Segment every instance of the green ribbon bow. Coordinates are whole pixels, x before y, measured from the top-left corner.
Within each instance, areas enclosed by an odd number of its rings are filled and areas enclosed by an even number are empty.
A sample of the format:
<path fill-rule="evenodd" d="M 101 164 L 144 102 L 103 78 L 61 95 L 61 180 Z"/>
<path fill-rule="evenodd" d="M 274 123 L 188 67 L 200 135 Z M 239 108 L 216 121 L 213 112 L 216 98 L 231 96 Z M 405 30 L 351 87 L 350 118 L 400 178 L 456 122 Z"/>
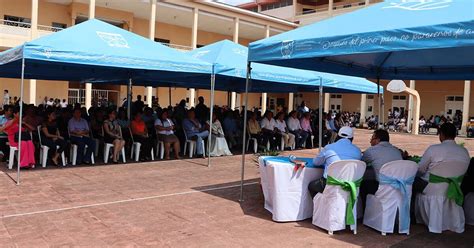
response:
<path fill-rule="evenodd" d="M 457 205 L 462 206 L 463 204 L 463 199 L 464 197 L 460 187 L 460 185 L 463 179 L 464 175 L 462 175 L 458 177 L 452 177 L 448 178 L 435 175 L 430 173 L 429 178 L 429 182 L 432 183 L 447 183 L 449 184 L 447 192 L 447 198 L 455 201 Z"/>
<path fill-rule="evenodd" d="M 357 196 L 357 188 L 360 187 L 361 181 L 362 183 L 362 178 L 358 180 L 353 182 L 351 181 L 347 181 L 339 180 L 328 175 L 327 180 L 327 184 L 330 185 L 340 186 L 343 190 L 347 191 L 350 193 L 348 201 L 346 208 L 346 225 L 353 225 L 355 222 L 353 213 L 353 209 Z"/>

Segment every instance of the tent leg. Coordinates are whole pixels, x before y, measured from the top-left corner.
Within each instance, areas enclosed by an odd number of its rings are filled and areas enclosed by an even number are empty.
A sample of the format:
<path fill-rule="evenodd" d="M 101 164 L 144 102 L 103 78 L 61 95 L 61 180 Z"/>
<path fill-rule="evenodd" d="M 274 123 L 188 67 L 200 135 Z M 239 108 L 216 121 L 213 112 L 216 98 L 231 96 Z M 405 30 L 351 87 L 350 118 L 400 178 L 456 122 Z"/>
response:
<path fill-rule="evenodd" d="M 215 76 L 214 72 L 211 76 L 211 83 L 210 102 L 210 115 L 209 127 L 208 146 L 208 150 L 207 148 L 208 156 L 208 168 L 210 168 L 211 155 L 210 153 L 212 134 L 213 115 L 214 107 L 214 96 L 215 80 Z"/>
<path fill-rule="evenodd" d="M 323 113 L 323 109 L 322 104 L 323 104 L 322 100 L 323 96 L 323 90 L 322 79 L 320 76 L 319 93 L 319 128 L 318 132 L 319 131 L 318 135 L 319 135 L 318 139 L 319 145 L 319 152 L 321 152 L 322 146 L 322 123 L 323 123 L 322 119 Z"/>
<path fill-rule="evenodd" d="M 172 100 L 171 87 L 169 87 L 168 91 L 169 89 L 169 106 L 172 106 Z"/>
<path fill-rule="evenodd" d="M 132 98 L 131 94 L 132 88 L 132 80 L 130 77 L 129 82 L 127 86 L 127 112 L 128 120 L 131 121 L 131 102 Z"/>
<path fill-rule="evenodd" d="M 250 80 L 251 66 L 251 62 L 248 62 L 247 65 L 246 83 L 245 88 L 245 102 L 243 110 L 244 110 L 244 119 L 243 134 L 242 151 L 241 172 L 241 178 L 240 193 L 240 197 L 239 201 L 242 202 L 244 201 L 243 197 L 244 177 L 246 146 L 247 123 L 248 97 L 248 93 Z"/>
<path fill-rule="evenodd" d="M 377 78 L 377 94 L 378 104 L 377 102 L 378 106 L 378 120 L 377 127 L 375 128 L 379 129 L 380 123 L 383 123 L 383 120 L 381 118 L 381 113 L 383 112 L 381 108 L 381 103 L 380 86 L 380 78 Z"/>
<path fill-rule="evenodd" d="M 23 123 L 22 118 L 23 120 L 23 110 L 24 82 L 25 61 L 24 57 L 23 56 L 22 61 L 21 77 L 20 94 L 20 99 L 19 104 L 20 108 L 19 113 L 19 124 L 20 130 L 18 134 L 18 147 L 17 166 L 17 185 L 20 185 L 20 163 L 21 145 L 22 134 L 21 129 Z"/>

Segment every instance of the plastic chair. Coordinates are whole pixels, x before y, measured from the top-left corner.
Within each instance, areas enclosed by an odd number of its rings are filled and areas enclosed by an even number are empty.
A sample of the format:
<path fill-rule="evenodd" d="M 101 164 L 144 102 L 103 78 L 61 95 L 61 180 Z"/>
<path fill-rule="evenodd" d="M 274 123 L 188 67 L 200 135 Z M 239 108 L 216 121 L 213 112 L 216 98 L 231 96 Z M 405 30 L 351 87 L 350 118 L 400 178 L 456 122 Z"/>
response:
<path fill-rule="evenodd" d="M 187 141 L 185 141 L 183 154 L 186 154 L 187 149 L 189 143 L 189 158 L 191 158 L 194 156 L 192 155 L 196 153 L 196 143 L 197 141 L 192 140 L 188 139 L 186 131 L 184 129 L 185 140 Z M 203 152 L 203 154 L 206 154 L 205 144 L 204 140 L 202 140 Z"/>
<path fill-rule="evenodd" d="M 112 150 L 113 147 L 114 149 L 114 145 L 111 143 L 105 143 L 104 141 L 104 150 L 103 155 L 104 153 L 104 160 L 103 158 L 104 163 L 108 163 L 108 161 L 109 155 Z M 125 147 L 122 147 L 121 152 L 123 163 L 126 163 Z M 102 126 L 102 130 L 103 136 L 105 133 L 103 127 Z M 121 129 L 120 130 L 120 134 L 123 138 Z"/>
<path fill-rule="evenodd" d="M 448 230 L 459 233 L 464 232 L 465 218 L 463 209 L 461 206 L 457 205 L 455 201 L 447 198 L 448 183 L 428 183 L 422 194 L 418 194 L 416 197 L 415 212 L 417 222 L 426 224 L 430 232 L 435 233 L 442 233 L 442 231 Z M 442 177 L 457 177 L 465 174 L 469 164 L 459 161 L 448 161 L 435 166 L 430 173 Z"/>
<path fill-rule="evenodd" d="M 134 141 L 133 134 L 130 128 L 129 127 L 129 131 L 131 136 L 132 141 L 131 154 L 131 159 L 134 159 L 137 163 L 139 160 L 141 146 L 141 143 L 137 142 Z M 151 152 L 151 159 L 154 160 L 154 150 L 152 147 Z"/>
<path fill-rule="evenodd" d="M 77 159 L 78 145 L 73 143 L 71 143 L 70 151 L 71 161 L 71 162 L 73 166 L 77 164 Z M 95 164 L 94 153 L 94 151 L 91 155 L 91 164 Z M 86 144 L 84 147 L 84 154 L 88 147 Z M 70 138 L 71 136 L 68 128 L 68 134 Z"/>
<path fill-rule="evenodd" d="M 15 156 L 16 156 L 18 160 L 18 151 L 17 147 L 14 147 L 10 146 L 9 159 L 8 164 L 8 168 L 11 169 L 13 168 L 14 160 L 15 160 Z"/>
<path fill-rule="evenodd" d="M 366 207 L 363 221 L 364 225 L 368 226 L 381 232 L 382 235 L 386 235 L 386 233 L 393 233 L 396 218 L 398 213 L 399 233 L 409 234 L 410 222 L 410 201 L 412 193 L 412 184 L 406 184 L 406 198 L 404 198 L 400 188 L 396 188 L 388 184 L 381 183 L 375 195 L 367 195 Z M 409 179 L 413 180 L 417 172 L 418 168 L 417 164 L 414 162 L 406 160 L 400 160 L 387 163 L 381 167 L 380 174 L 403 181 Z M 408 221 L 408 226 L 402 226 L 403 221 L 402 220 Z M 408 208 L 406 212 L 404 210 L 405 203 L 408 204 Z"/>
<path fill-rule="evenodd" d="M 42 144 L 41 131 L 41 126 L 38 126 L 37 129 L 40 145 L 40 160 L 43 168 L 45 168 L 47 164 L 48 153 L 49 151 L 49 147 Z M 64 166 L 66 166 L 66 160 L 64 150 L 61 154 L 62 164 Z M 59 146 L 55 146 L 58 148 L 59 148 Z"/>
<path fill-rule="evenodd" d="M 328 231 L 328 235 L 332 235 L 334 231 L 342 230 L 346 228 L 346 209 L 350 192 L 344 190 L 339 186 L 327 184 L 323 193 L 318 193 L 313 200 L 313 207 L 314 205 L 312 224 Z M 362 178 L 366 169 L 366 165 L 363 161 L 355 160 L 343 160 L 331 164 L 327 169 L 327 175 L 339 180 L 350 181 L 356 181 Z M 357 232 L 357 198 L 356 198 L 352 212 L 353 212 L 355 223 L 350 227 L 355 235 Z M 359 191 L 357 187 L 357 196 L 358 196 Z"/>

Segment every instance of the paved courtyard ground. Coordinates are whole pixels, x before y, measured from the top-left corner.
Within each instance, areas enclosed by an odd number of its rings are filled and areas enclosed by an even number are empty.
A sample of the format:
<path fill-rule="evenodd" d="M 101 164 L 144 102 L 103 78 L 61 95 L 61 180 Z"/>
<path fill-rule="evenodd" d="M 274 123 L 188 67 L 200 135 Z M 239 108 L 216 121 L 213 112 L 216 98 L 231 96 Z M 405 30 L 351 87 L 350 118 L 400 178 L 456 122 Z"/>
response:
<path fill-rule="evenodd" d="M 329 237 L 326 232 L 313 226 L 310 220 L 287 223 L 276 223 L 271 220 L 271 216 L 263 207 L 263 196 L 260 189 L 258 169 L 253 162 L 253 155 L 247 155 L 245 175 L 245 202 L 239 203 L 240 156 L 212 158 L 212 168 L 207 168 L 206 160 L 200 159 L 117 165 L 101 165 L 86 167 L 73 167 L 31 170 L 22 172 L 22 183 L 17 187 L 10 178 L 16 174 L 3 168 L 0 174 L 0 247 L 67 247 L 76 246 L 99 247 L 109 246 L 120 247 L 140 246 L 163 247 L 339 247 L 355 246 L 378 247 L 474 247 L 474 227 L 467 226 L 464 235 L 447 232 L 441 235 L 429 234 L 423 225 L 412 225 L 410 236 L 395 234 L 382 237 L 378 232 L 360 225 L 357 236 L 346 230 Z M 439 142 L 436 136 L 414 136 L 399 134 L 391 134 L 393 143 L 413 154 L 421 155 L 428 145 Z M 358 130 L 354 142 L 363 149 L 368 147 L 370 131 Z M 298 155 L 312 157 L 317 153 L 317 149 L 292 152 Z M 459 139 L 470 151 L 474 156 L 474 140 Z"/>

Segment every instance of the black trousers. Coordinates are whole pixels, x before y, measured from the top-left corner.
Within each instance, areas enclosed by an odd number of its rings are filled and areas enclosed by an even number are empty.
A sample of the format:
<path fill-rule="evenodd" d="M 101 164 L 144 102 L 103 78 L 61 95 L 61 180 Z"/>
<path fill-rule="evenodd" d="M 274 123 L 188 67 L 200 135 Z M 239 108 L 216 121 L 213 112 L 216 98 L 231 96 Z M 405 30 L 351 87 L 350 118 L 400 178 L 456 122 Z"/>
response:
<path fill-rule="evenodd" d="M 0 151 L 2 151 L 4 155 L 3 160 L 4 161 L 6 161 L 9 157 L 9 153 L 10 149 L 8 145 L 6 144 L 8 141 L 7 137 L 3 138 L 4 137 L 0 138 Z"/>
<path fill-rule="evenodd" d="M 140 153 L 140 157 L 143 159 L 150 159 L 151 155 L 151 150 L 153 146 L 154 143 L 152 138 L 150 137 L 146 137 L 135 135 L 133 135 L 133 138 L 135 142 L 141 143 Z"/>
<path fill-rule="evenodd" d="M 49 147 L 49 152 L 48 156 L 50 157 L 56 153 L 56 152 L 61 154 L 63 152 L 67 149 L 68 143 L 68 142 L 62 139 L 58 139 L 55 141 L 52 139 L 44 137 L 42 137 L 42 144 L 48 147 Z"/>
<path fill-rule="evenodd" d="M 379 186 L 379 182 L 375 180 L 366 180 L 364 179 L 361 183 L 359 190 L 363 206 L 363 209 L 365 209 L 366 199 L 368 194 L 370 194 L 374 195 L 377 191 Z"/>
<path fill-rule="evenodd" d="M 314 198 L 315 197 L 317 193 L 323 193 L 324 189 L 326 185 L 326 178 L 323 177 L 319 179 L 311 182 L 310 183 L 308 186 L 308 189 L 310 193 L 312 198 Z"/>
<path fill-rule="evenodd" d="M 273 151 L 274 150 L 281 144 L 281 138 L 282 138 L 281 134 L 274 132 L 263 132 L 262 136 L 263 138 L 262 142 L 264 143 L 262 145 L 266 147 L 267 143 L 270 142 L 270 147 Z"/>

